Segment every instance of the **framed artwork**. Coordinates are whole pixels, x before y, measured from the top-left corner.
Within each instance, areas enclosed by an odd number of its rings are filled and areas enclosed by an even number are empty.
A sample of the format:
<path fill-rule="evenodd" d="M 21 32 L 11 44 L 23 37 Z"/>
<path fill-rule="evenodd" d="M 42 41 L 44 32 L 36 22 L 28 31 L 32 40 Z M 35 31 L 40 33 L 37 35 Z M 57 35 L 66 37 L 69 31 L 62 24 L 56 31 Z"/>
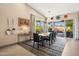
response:
<path fill-rule="evenodd" d="M 19 32 L 21 34 L 30 34 L 30 20 L 28 19 L 19 17 L 18 20 Z"/>
<path fill-rule="evenodd" d="M 19 17 L 18 20 L 18 26 L 26 25 L 29 26 L 29 22 L 30 22 L 28 19 Z"/>

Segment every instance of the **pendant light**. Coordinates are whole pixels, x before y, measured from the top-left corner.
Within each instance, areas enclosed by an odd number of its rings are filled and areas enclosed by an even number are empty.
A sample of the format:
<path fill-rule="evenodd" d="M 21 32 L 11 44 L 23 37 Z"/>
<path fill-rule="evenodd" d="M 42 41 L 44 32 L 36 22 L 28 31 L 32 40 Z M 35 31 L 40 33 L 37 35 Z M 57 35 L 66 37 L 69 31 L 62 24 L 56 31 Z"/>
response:
<path fill-rule="evenodd" d="M 64 18 L 67 18 L 68 16 L 69 15 L 64 15 Z"/>
<path fill-rule="evenodd" d="M 53 17 L 51 17 L 51 20 L 53 20 Z"/>
<path fill-rule="evenodd" d="M 56 16 L 56 19 L 59 20 L 60 18 L 60 16 Z"/>

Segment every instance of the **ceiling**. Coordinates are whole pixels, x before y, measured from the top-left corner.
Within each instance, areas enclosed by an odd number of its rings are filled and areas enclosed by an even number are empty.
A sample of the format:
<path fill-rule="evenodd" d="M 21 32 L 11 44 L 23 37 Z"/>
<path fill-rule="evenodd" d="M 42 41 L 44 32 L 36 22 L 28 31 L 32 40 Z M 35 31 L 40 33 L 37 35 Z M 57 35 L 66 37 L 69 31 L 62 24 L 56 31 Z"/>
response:
<path fill-rule="evenodd" d="M 79 3 L 28 3 L 29 6 L 30 4 L 30 6 L 38 11 L 47 17 L 53 17 L 53 16 L 65 14 L 74 12 L 78 12 L 79 10 Z"/>

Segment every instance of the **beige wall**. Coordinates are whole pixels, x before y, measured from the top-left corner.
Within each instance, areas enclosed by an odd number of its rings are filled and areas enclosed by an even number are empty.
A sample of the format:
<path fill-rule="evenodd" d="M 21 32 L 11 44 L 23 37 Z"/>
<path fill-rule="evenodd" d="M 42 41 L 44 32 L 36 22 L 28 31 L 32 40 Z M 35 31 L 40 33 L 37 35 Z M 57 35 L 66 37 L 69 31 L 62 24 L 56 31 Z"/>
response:
<path fill-rule="evenodd" d="M 17 30 L 18 28 L 17 24 L 19 23 L 17 23 L 18 17 L 22 17 L 25 18 L 30 19 L 30 14 L 34 14 L 36 16 L 44 18 L 44 17 L 39 14 L 31 8 L 29 7 L 25 4 L 17 4 L 19 3 L 15 4 L 9 4 L 5 3 L 7 4 L 0 4 L 0 46 L 8 45 L 9 44 L 16 43 L 17 41 L 17 35 L 5 35 L 5 31 L 8 27 L 7 26 L 7 17 L 10 21 L 10 25 L 9 23 L 10 27 L 8 28 L 12 28 L 12 23 L 11 23 L 13 18 L 14 21 L 14 26 Z M 22 40 L 21 41 L 24 39 L 22 38 L 21 37 Z"/>

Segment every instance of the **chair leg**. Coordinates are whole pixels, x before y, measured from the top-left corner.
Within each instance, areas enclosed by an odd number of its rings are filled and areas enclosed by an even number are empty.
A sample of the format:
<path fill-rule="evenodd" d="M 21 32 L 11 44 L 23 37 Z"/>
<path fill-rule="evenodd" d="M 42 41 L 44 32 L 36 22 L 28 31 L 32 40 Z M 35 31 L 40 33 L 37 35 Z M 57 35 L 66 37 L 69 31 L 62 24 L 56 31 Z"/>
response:
<path fill-rule="evenodd" d="M 53 40 L 51 40 L 51 44 L 53 44 Z"/>
<path fill-rule="evenodd" d="M 55 38 L 54 41 L 55 43 Z"/>
<path fill-rule="evenodd" d="M 54 43 L 56 40 L 56 38 L 54 38 Z"/>
<path fill-rule="evenodd" d="M 35 44 L 35 43 L 34 41 L 33 44 L 33 48 Z"/>
<path fill-rule="evenodd" d="M 51 44 L 49 40 L 49 46 Z"/>
<path fill-rule="evenodd" d="M 42 41 L 42 46 L 44 46 L 44 41 Z"/>
<path fill-rule="evenodd" d="M 39 42 L 37 42 L 37 46 L 39 49 Z"/>

